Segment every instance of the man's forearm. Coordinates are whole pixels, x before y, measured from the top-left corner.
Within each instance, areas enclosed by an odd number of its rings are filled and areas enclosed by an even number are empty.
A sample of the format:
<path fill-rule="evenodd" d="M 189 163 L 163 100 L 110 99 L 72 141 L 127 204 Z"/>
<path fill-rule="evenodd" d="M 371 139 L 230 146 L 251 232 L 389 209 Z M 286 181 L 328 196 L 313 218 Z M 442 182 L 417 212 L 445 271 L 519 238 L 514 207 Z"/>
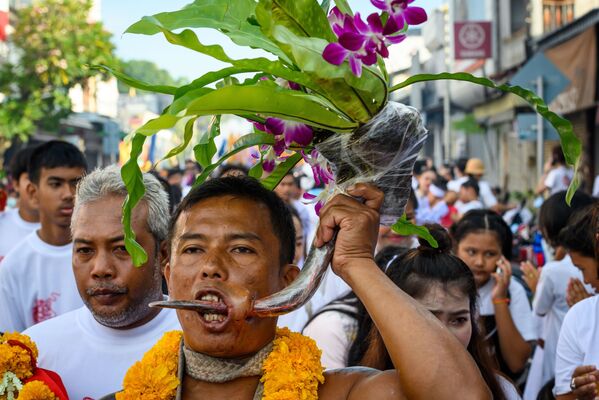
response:
<path fill-rule="evenodd" d="M 346 269 L 343 277 L 364 304 L 380 332 L 392 360 L 398 372 L 401 386 L 409 399 L 490 399 L 491 396 L 475 363 L 460 343 L 431 313 L 402 291 L 371 261 L 364 260 L 362 264 Z"/>

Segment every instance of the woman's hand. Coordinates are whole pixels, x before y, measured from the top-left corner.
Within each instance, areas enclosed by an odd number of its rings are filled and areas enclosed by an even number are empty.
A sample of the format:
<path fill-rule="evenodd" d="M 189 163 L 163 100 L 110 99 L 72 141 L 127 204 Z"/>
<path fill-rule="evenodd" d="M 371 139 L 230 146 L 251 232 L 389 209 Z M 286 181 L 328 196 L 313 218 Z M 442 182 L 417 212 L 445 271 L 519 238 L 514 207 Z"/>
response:
<path fill-rule="evenodd" d="M 597 393 L 597 382 L 599 382 L 599 373 L 595 366 L 587 365 L 589 366 L 581 366 L 576 368 L 572 376 L 571 387 L 572 393 L 577 400 L 595 400 Z"/>
<path fill-rule="evenodd" d="M 575 278 L 571 278 L 568 284 L 566 299 L 567 303 L 570 307 L 574 306 L 577 303 L 587 298 L 593 296 L 587 292 L 583 283 L 579 279 Z"/>
<path fill-rule="evenodd" d="M 494 273 L 492 275 L 495 280 L 495 285 L 492 291 L 492 300 L 505 300 L 508 296 L 508 290 L 511 278 L 512 272 L 512 268 L 510 263 L 503 255 L 497 263 L 497 271 Z"/>
<path fill-rule="evenodd" d="M 535 291 L 536 293 L 536 288 L 538 284 L 540 276 L 540 272 L 530 261 L 526 261 L 521 263 L 521 269 L 523 273 L 523 279 L 530 289 L 534 295 Z"/>

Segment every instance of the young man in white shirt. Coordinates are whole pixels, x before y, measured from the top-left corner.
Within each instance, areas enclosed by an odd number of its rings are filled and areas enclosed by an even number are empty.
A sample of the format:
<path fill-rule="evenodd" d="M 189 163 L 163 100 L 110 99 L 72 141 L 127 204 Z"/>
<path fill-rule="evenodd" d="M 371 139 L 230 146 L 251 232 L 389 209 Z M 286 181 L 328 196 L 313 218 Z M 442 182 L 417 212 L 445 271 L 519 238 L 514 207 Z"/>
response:
<path fill-rule="evenodd" d="M 38 210 L 33 205 L 31 197 L 27 191 L 27 187 L 30 183 L 27 168 L 33 147 L 28 147 L 18 151 L 13 157 L 9 166 L 11 181 L 18 196 L 17 208 L 4 210 L 0 215 L 0 260 L 27 235 L 40 227 Z"/>
<path fill-rule="evenodd" d="M 71 268 L 71 254 L 72 250 L 70 226 L 75 194 L 75 187 L 86 171 L 87 165 L 84 155 L 72 144 L 61 141 L 50 141 L 39 146 L 32 152 L 28 168 L 28 172 L 31 184 L 27 186 L 35 207 L 39 209 L 41 228 L 28 235 L 4 257 L 0 271 L 0 331 L 22 331 L 35 324 L 82 306 Z"/>
<path fill-rule="evenodd" d="M 145 194 L 139 206 L 133 210 L 132 225 L 137 240 L 149 256 L 147 262 L 139 268 L 134 267 L 131 258 L 125 249 L 121 207 L 126 195 L 126 190 L 116 166 L 94 171 L 84 178 L 78 187 L 72 229 L 74 245 L 72 260 L 76 283 L 85 306 L 34 326 L 24 332 L 36 342 L 39 349 L 38 363 L 41 367 L 54 370 L 60 375 L 71 399 L 98 398 L 110 391 L 120 388 L 127 368 L 138 360 L 165 332 L 180 329 L 175 311 L 148 307 L 149 302 L 163 300 L 161 262 L 164 258 L 169 218 L 168 196 L 156 178 L 149 174 L 144 174 Z"/>
<path fill-rule="evenodd" d="M 460 186 L 459 193 L 459 200 L 454 204 L 458 212 L 458 217 L 460 218 L 469 211 L 477 209 L 484 209 L 483 204 L 479 200 L 479 188 L 478 184 L 475 180 L 471 178 L 465 182 Z"/>

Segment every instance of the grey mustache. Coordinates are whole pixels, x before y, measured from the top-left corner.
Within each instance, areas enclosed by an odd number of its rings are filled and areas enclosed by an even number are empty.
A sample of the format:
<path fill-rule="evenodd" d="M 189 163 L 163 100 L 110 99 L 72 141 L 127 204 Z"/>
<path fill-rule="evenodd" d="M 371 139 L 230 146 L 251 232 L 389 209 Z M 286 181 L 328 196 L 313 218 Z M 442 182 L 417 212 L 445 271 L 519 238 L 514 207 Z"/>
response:
<path fill-rule="evenodd" d="M 100 292 L 105 291 L 109 291 L 114 293 L 115 294 L 124 294 L 128 292 L 128 289 L 125 287 L 121 287 L 117 285 L 103 285 L 99 286 L 95 286 L 91 288 L 86 289 L 86 291 L 85 291 L 87 295 L 92 296 L 100 294 Z"/>

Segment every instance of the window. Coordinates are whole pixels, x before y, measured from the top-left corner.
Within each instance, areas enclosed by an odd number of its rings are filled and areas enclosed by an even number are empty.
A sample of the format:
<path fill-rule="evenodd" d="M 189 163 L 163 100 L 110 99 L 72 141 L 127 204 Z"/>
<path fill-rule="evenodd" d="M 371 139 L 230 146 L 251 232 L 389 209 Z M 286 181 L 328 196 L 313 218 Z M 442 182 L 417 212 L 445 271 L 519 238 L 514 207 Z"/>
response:
<path fill-rule="evenodd" d="M 543 20 L 544 32 L 548 33 L 561 27 L 573 21 L 574 17 L 574 0 L 543 0 Z"/>

